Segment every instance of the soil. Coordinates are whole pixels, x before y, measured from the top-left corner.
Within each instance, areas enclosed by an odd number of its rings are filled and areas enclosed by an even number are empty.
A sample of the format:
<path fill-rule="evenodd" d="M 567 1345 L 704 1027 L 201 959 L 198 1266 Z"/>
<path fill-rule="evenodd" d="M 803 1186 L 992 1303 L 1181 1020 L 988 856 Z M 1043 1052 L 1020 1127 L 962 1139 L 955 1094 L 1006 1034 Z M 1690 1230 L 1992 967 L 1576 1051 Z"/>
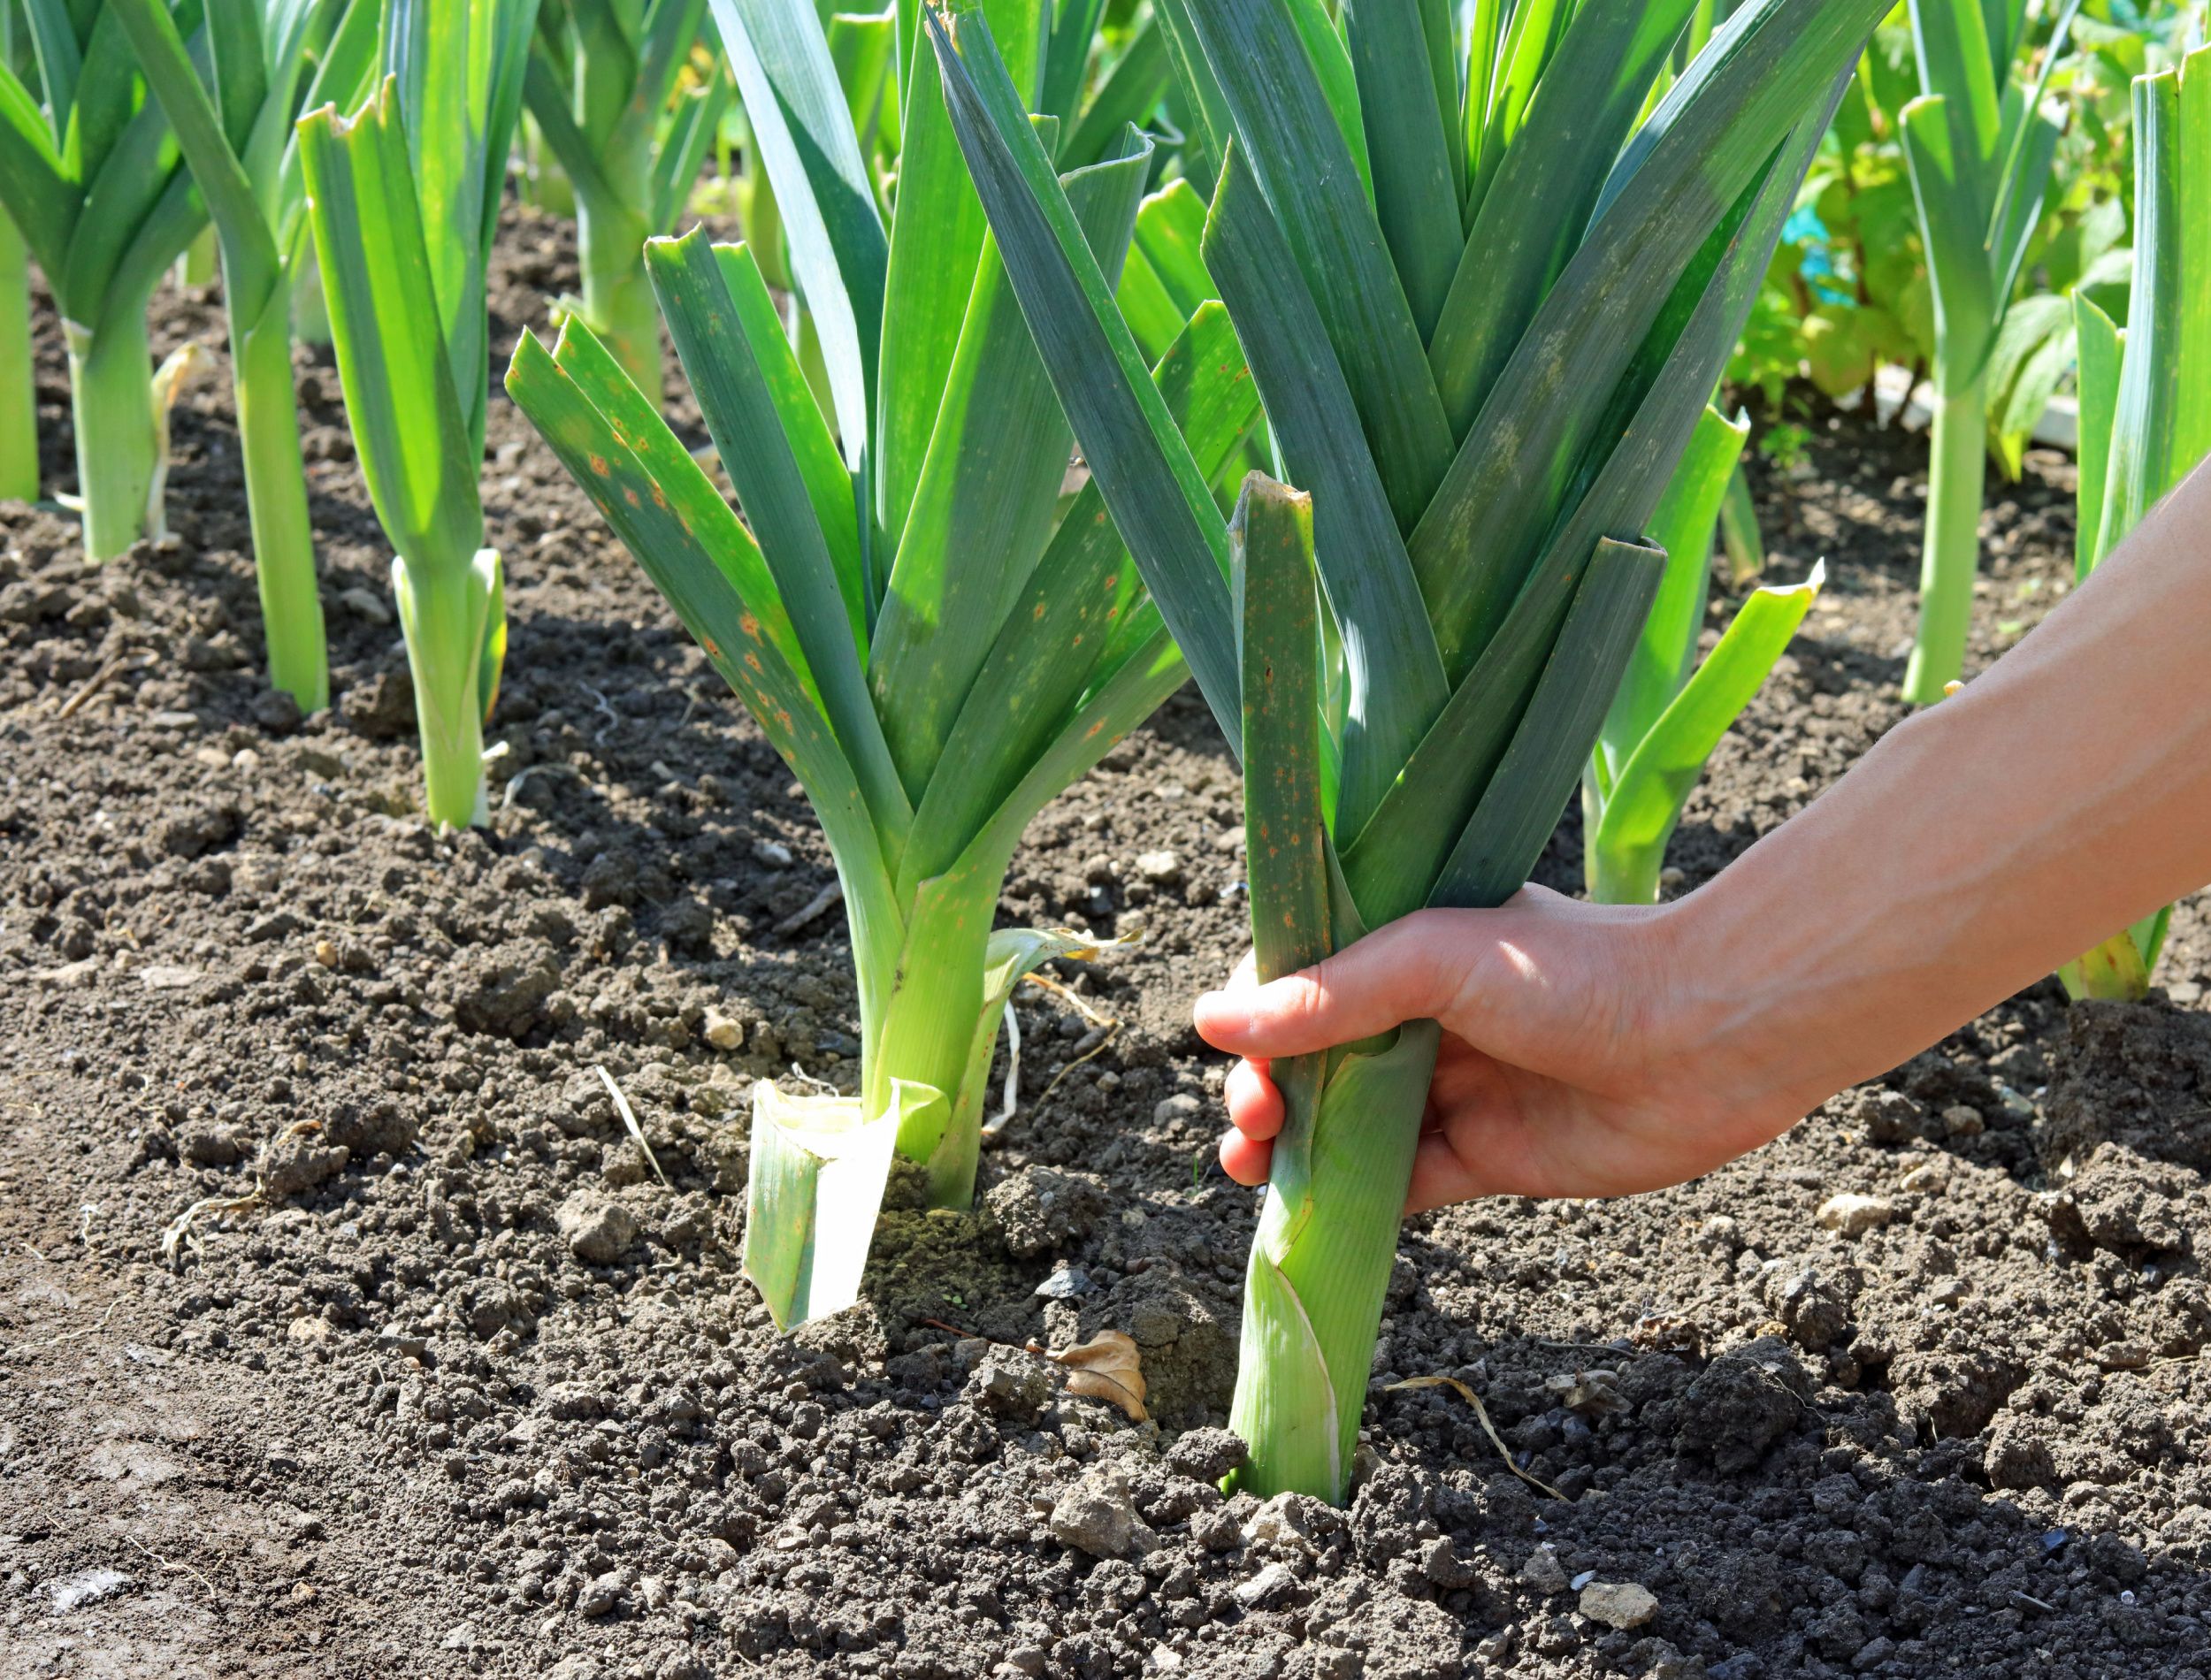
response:
<path fill-rule="evenodd" d="M 2199 1008 L 2211 951 L 2201 905 L 2184 905 L 2154 1002 L 2073 1010 L 2042 983 L 1748 1158 L 1680 1189 L 1607 1204 L 1490 1201 L 1413 1221 L 1390 1294 L 1350 1508 L 1218 1494 L 1251 1195 L 1210 1165 L 1222 1067 L 1185 1027 L 1186 1000 L 1242 947 L 1237 781 L 1200 707 L 1183 696 L 1035 825 L 1001 913 L 1144 939 L 1020 996 L 1021 1108 L 991 1142 L 975 1213 L 892 1211 L 876 1240 L 868 1305 L 784 1339 L 738 1275 L 749 1081 L 803 1075 L 849 1088 L 856 1050 L 847 961 L 825 852 L 788 775 L 518 415 L 493 401 L 489 517 L 509 566 L 511 638 L 490 829 L 438 839 L 419 821 L 409 698 L 385 569 L 325 354 L 300 365 L 339 705 L 308 721 L 265 693 L 226 369 L 182 404 L 167 538 L 88 572 L 67 516 L 0 507 L 0 1671 L 11 1676 L 2171 1676 L 2211 1668 L 2211 1301 L 2194 1249 L 2211 1238 L 2211 1019 Z M 1775 576 L 1826 556 L 1832 581 L 1782 670 L 1718 755 L 1673 849 L 1686 891 L 1826 786 L 1897 718 L 1924 444 L 1823 415 L 1802 468 L 1759 475 Z M 1993 489 L 1976 663 L 2031 624 L 2069 575 L 2070 469 L 2038 454 L 2023 485 Z M 509 225 L 493 294 L 501 346 L 576 279 L 566 229 L 526 217 Z M 1034 1356 L 1113 1328 L 1139 1344 L 1154 1419 L 1134 1425 Z M 43 309 L 39 372 L 51 484 L 70 480 L 58 335 Z M 164 294 L 156 345 L 222 338 L 211 296 Z M 1568 813 L 1544 879 L 1576 885 L 1579 827 Z M 1875 1198 L 1841 1231 L 1813 1218 L 1839 1192 Z M 598 1070 L 631 1101 L 652 1158 L 626 1136 Z"/>

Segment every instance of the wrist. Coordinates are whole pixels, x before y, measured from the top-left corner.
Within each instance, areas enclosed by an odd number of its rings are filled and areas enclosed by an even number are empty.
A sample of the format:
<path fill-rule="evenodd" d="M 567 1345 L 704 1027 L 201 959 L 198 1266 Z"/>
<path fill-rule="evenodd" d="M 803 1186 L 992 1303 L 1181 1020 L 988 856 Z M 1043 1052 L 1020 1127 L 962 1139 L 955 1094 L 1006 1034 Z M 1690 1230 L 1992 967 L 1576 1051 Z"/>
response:
<path fill-rule="evenodd" d="M 1643 929 L 1646 992 L 1650 999 L 1651 1074 L 1661 1099 L 1725 1127 L 1747 1149 L 1779 1134 L 1825 1097 L 1818 1050 L 1805 1029 L 1802 997 L 1809 974 L 1788 939 L 1794 923 L 1786 910 L 1763 908 L 1758 902 L 1760 868 L 1745 869 L 1740 859 L 1702 888 L 1658 908 Z"/>

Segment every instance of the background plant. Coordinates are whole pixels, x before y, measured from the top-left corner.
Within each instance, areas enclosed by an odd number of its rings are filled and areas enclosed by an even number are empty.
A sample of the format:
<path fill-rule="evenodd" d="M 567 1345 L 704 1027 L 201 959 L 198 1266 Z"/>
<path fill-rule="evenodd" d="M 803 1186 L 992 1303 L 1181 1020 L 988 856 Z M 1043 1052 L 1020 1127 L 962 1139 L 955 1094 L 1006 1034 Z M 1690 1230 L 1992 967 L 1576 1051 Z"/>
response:
<path fill-rule="evenodd" d="M 96 562 L 120 554 L 157 520 L 158 443 L 146 311 L 152 289 L 206 219 L 159 106 L 148 96 L 128 40 L 102 0 L 24 0 L 36 73 L 26 79 L 14 65 L 0 60 L 0 202 L 39 263 L 62 318 L 71 370 L 73 417 L 86 553 Z"/>
<path fill-rule="evenodd" d="M 1647 527 L 1648 540 L 1667 555 L 1660 584 L 1583 775 L 1585 881 L 1589 897 L 1602 903 L 1652 903 L 1657 898 L 1666 845 L 1709 757 L 1772 669 L 1820 589 L 1824 573 L 1818 566 L 1802 584 L 1757 589 L 1746 599 L 1701 665 L 1696 657 L 1709 592 L 1717 527 L 1749 429 L 1747 416 L 1730 421 L 1708 407 Z"/>
<path fill-rule="evenodd" d="M 2176 68 L 2137 80 L 2133 85 L 2137 228 L 2135 273 L 2124 332 L 2085 294 L 2077 299 L 2080 376 L 2080 453 L 2076 575 L 2085 580 L 2157 501 L 2211 453 L 2211 49 L 2199 48 Z M 2169 905 L 2068 964 L 2060 975 L 2071 996 L 2138 999 L 2146 995 L 2170 922 Z"/>
<path fill-rule="evenodd" d="M 302 106 L 356 98 L 374 61 L 378 13 L 370 0 L 208 0 L 190 46 L 166 0 L 109 0 L 156 98 L 165 111 L 220 241 L 235 402 L 271 682 L 310 714 L 328 704 L 327 661 L 291 363 L 291 280 L 308 237 L 294 121 Z"/>
<path fill-rule="evenodd" d="M 1289 755 L 1245 764 L 1253 899 L 1295 915 L 1298 949 L 1323 952 L 1422 904 L 1496 904 L 1519 888 L 1571 792 L 1656 586 L 1663 555 L 1610 535 L 1644 528 L 1719 373 L 1834 98 L 1880 5 L 1763 0 L 1739 11 L 1637 130 L 1647 96 L 1691 8 L 1588 0 L 1567 19 L 1534 5 L 1453 34 L 1444 8 L 1358 4 L 1340 36 L 1319 4 L 1169 0 L 1188 110 L 1212 113 L 1202 146 L 1220 161 L 1202 255 L 1235 323 L 1289 477 L 1311 495 L 1315 565 L 1328 608 L 1310 765 Z M 1244 741 L 1253 666 L 1239 650 L 1230 542 L 1205 470 L 1142 376 L 1142 355 L 1026 123 L 983 13 L 972 2 L 930 16 L 957 127 L 1017 292 L 1097 482 L 1229 741 Z M 1342 1498 L 1437 1037 L 1431 1022 L 1277 1070 L 1289 1109 L 1249 1272 L 1235 1426 L 1253 1447 L 1248 1485 Z M 1292 783 L 1313 789 L 1310 804 L 1276 806 Z"/>
<path fill-rule="evenodd" d="M 574 307 L 643 392 L 657 401 L 662 388 L 659 321 L 641 260 L 644 241 L 670 227 L 697 176 L 729 96 L 723 77 L 686 78 L 705 11 L 705 0 L 541 0 L 524 85 L 527 110 L 571 190 L 577 220 L 583 295 Z"/>
<path fill-rule="evenodd" d="M 413 679 L 430 821 L 443 829 L 484 820 L 483 723 L 494 697 L 506 643 L 501 557 L 486 546 L 479 490 L 488 373 L 485 270 L 496 223 L 535 0 L 384 0 L 379 41 L 380 89 L 349 121 L 325 105 L 300 122 L 300 145 L 313 233 L 349 424 L 373 504 L 395 554 L 391 575 Z"/>
<path fill-rule="evenodd" d="M 34 368 L 30 332 L 28 248 L 5 208 L 5 195 L 0 195 L 0 500 L 34 500 L 39 485 Z M 0 65 L 19 78 L 30 70 L 27 36 L 12 0 L 0 0 Z"/>
<path fill-rule="evenodd" d="M 780 1325 L 836 1310 L 853 1301 L 893 1154 L 918 1166 L 935 1205 L 965 1206 L 973 1192 L 984 1087 L 1005 1001 L 1024 971 L 1082 946 L 1080 935 L 991 928 L 1011 851 L 1031 817 L 1182 684 L 1187 671 L 1142 590 L 1094 485 L 1061 502 L 1072 442 L 951 130 L 933 53 L 922 47 L 905 67 L 896 198 L 883 215 L 855 109 L 812 0 L 716 0 L 716 11 L 822 358 L 819 399 L 751 248 L 692 234 L 648 245 L 646 267 L 745 519 L 743 523 L 582 320 L 570 319 L 553 352 L 524 337 L 508 387 L 672 605 L 807 789 L 838 864 L 852 939 L 862 1023 L 861 1088 L 854 1097 L 792 1098 L 764 1083 L 755 1090 L 745 1264 Z M 1199 309 L 1159 357 L 1153 389 L 1215 470 L 1249 427 L 1258 404 L 1221 309 Z M 1124 124 L 1098 157 L 1063 174 L 1086 246 L 1108 270 L 1120 267 L 1154 155 Z M 1047 64 L 1068 11 L 1037 0 L 1002 0 L 992 8 L 1023 65 Z M 1057 119 L 1036 116 L 1040 145 L 1060 145 Z M 1035 79 L 1018 98 L 1025 127 L 1039 95 Z"/>

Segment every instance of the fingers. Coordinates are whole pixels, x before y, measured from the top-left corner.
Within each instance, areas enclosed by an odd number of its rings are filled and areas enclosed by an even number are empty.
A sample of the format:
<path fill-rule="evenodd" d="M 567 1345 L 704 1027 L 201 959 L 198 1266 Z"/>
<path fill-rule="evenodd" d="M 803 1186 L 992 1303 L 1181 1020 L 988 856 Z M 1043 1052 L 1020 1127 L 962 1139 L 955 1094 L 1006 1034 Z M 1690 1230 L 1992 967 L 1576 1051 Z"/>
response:
<path fill-rule="evenodd" d="M 1232 1129 L 1223 1134 L 1219 1148 L 1219 1157 L 1223 1169 L 1235 1182 L 1249 1187 L 1256 1187 L 1267 1181 L 1273 1148 L 1272 1142 L 1253 1140 L 1239 1131 Z"/>
<path fill-rule="evenodd" d="M 1386 1030 L 1407 1019 L 1438 1014 L 1456 997 L 1464 979 L 1452 953 L 1465 944 L 1454 927 L 1459 913 L 1421 912 L 1389 925 L 1312 968 L 1263 986 L 1232 985 L 1198 998 L 1193 1015 L 1200 1035 L 1220 1050 L 1253 1058 L 1292 1055 L 1326 1049 Z"/>
<path fill-rule="evenodd" d="M 1240 1133 L 1256 1141 L 1270 1140 L 1280 1133 L 1284 1120 L 1284 1104 L 1264 1066 L 1246 1061 L 1238 1063 L 1228 1073 L 1223 1092 L 1231 1121 Z"/>

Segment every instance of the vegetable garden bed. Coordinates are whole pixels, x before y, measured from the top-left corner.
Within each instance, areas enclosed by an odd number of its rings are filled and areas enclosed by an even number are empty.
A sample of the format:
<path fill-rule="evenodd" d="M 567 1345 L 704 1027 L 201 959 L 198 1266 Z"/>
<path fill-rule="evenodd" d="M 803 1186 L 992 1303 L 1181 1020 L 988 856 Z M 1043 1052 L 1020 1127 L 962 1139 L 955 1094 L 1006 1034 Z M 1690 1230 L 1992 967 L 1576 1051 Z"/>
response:
<path fill-rule="evenodd" d="M 1144 937 L 1018 993 L 1021 1107 L 984 1147 L 977 1215 L 892 1210 L 877 1236 L 865 1304 L 783 1338 L 738 1272 L 749 1081 L 799 1069 L 848 1089 L 858 1062 L 850 966 L 825 848 L 786 771 L 530 426 L 495 393 L 485 495 L 511 620 L 487 829 L 431 837 L 379 535 L 324 352 L 302 363 L 303 427 L 338 706 L 306 724 L 265 686 L 228 379 L 206 378 L 178 407 L 169 538 L 87 572 L 73 519 L 0 505 L 0 1668 L 12 1673 L 1061 1676 L 2200 1675 L 2211 1646 L 2211 1469 L 2204 1465 L 2211 1302 L 2192 1252 L 2211 1238 L 2211 1019 L 2197 1006 L 2211 958 L 2201 900 L 2178 908 L 2158 998 L 2069 1009 L 2047 981 L 1770 1147 L 1687 1187 L 1612 1203 L 1481 1203 L 1412 1221 L 1389 1290 L 1358 1493 L 1344 1513 L 1214 1493 L 1227 1403 L 1253 1199 L 1211 1166 L 1222 1063 L 1186 1028 L 1186 1004 L 1246 943 L 1236 772 L 1188 694 L 1046 812 L 1014 859 L 1002 919 Z M 1719 749 L 1669 854 L 1692 887 L 1830 783 L 1890 724 L 1912 624 L 1924 445 L 1838 419 L 1786 479 L 1756 469 L 1775 575 L 1827 559 L 1829 583 L 1775 678 Z M 2030 624 L 2072 573 L 2071 467 L 2037 452 L 2023 485 L 1993 494 L 1970 666 Z M 577 271 L 568 227 L 527 216 L 506 223 L 492 270 L 493 366 Z M 1134 1425 L 1034 1355 L 1114 1330 L 1135 1339 L 1156 1425 Z M 40 392 L 49 479 L 66 474 L 65 375 L 51 309 L 41 309 Z M 162 293 L 153 350 L 221 336 L 218 298 Z M 1570 812 L 1542 873 L 1579 884 L 1580 815 Z M 631 1104 L 652 1159 L 628 1138 L 599 1067 Z"/>

